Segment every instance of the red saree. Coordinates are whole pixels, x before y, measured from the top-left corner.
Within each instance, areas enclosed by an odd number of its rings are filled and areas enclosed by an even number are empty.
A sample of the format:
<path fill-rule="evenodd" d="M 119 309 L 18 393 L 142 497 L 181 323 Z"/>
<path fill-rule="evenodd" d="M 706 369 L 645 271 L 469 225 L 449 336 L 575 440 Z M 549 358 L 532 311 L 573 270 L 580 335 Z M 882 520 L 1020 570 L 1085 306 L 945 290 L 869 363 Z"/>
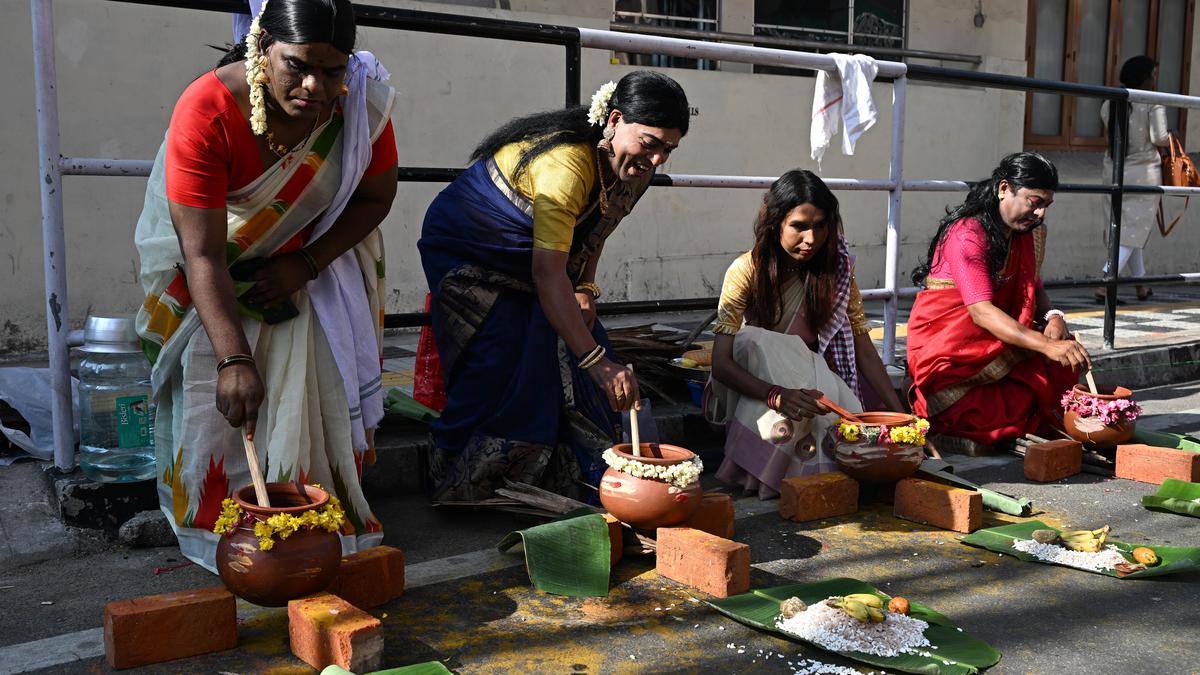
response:
<path fill-rule="evenodd" d="M 1073 371 L 1048 361 L 1038 354 L 1009 346 L 974 324 L 953 280 L 929 277 L 926 289 L 919 292 L 909 318 L 907 349 L 909 371 L 914 383 L 910 392 L 914 413 L 930 420 L 933 432 L 964 438 L 986 445 L 1032 433 L 1044 433 L 1060 419 L 1060 395 L 1079 380 Z M 1027 328 L 1034 326 L 1039 271 L 1045 236 L 1044 227 L 1029 233 L 1014 236 L 1001 283 L 994 287 L 992 303 Z"/>

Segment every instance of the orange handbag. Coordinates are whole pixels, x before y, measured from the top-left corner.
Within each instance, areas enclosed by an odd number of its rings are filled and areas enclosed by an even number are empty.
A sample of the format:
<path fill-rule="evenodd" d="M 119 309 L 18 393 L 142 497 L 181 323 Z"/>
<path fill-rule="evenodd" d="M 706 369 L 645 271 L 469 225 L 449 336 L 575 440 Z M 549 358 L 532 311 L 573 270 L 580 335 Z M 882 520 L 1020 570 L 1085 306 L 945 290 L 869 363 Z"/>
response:
<path fill-rule="evenodd" d="M 1200 187 L 1200 175 L 1194 162 L 1186 153 L 1178 137 L 1173 133 L 1168 133 L 1169 142 L 1167 152 L 1163 155 L 1162 178 L 1163 186 L 1186 187 Z M 1157 223 L 1161 236 L 1166 237 L 1181 219 L 1186 211 L 1190 197 L 1186 197 L 1184 205 L 1184 210 L 1169 223 L 1165 225 L 1160 201 Z"/>

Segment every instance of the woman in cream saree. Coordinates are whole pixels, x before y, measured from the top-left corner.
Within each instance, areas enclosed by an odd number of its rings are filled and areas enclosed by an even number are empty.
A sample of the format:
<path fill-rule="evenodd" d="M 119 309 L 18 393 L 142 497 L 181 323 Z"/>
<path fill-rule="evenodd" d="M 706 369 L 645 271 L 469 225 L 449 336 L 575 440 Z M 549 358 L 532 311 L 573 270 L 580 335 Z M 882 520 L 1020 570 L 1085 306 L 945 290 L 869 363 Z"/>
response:
<path fill-rule="evenodd" d="M 265 297 L 266 276 L 231 274 L 237 314 L 230 313 L 233 330 L 248 350 L 236 363 L 261 380 L 261 404 L 235 414 L 221 392 L 220 374 L 230 350 L 219 351 L 213 331 L 215 306 L 201 303 L 221 290 L 219 271 L 216 291 L 203 287 L 208 259 L 196 255 L 183 214 L 180 168 L 190 166 L 184 137 L 197 133 L 184 117 L 189 111 L 238 100 L 239 90 L 221 75 L 244 66 L 237 59 L 201 77 L 184 92 L 154 166 L 136 235 L 146 299 L 136 321 L 144 350 L 153 363 L 152 382 L 157 411 L 155 438 L 160 503 L 178 537 L 183 554 L 213 571 L 217 536 L 211 531 L 225 498 L 250 482 L 240 426 L 252 427 L 265 480 L 319 483 L 340 499 L 348 517 L 341 533 L 344 552 L 380 544 L 383 534 L 361 491 L 360 474 L 363 461 L 371 461 L 373 432 L 382 416 L 380 357 L 383 279 L 383 245 L 377 225 L 387 211 L 386 205 L 363 208 L 363 184 L 395 184 L 395 154 L 389 118 L 395 91 L 382 82 L 388 74 L 367 51 L 351 55 L 353 23 L 349 43 L 323 45 L 344 54 L 346 90 L 322 103 L 308 133 L 281 157 L 250 182 L 215 196 L 225 215 L 224 264 L 237 271 L 239 264 L 276 265 L 284 258 L 311 271 L 311 279 L 275 301 Z M 275 0 L 262 16 L 262 28 L 277 33 L 263 61 L 277 82 L 287 80 L 275 66 L 279 58 L 322 58 L 302 44 L 286 42 L 290 21 L 317 14 L 316 23 L 328 35 L 330 23 L 318 15 L 328 6 L 306 0 Z M 215 124 L 227 124 L 233 152 L 252 153 L 255 146 L 238 145 L 238 133 L 249 139 L 245 118 L 219 107 Z M 302 86 L 316 99 L 329 88 L 306 78 Z M 191 212 L 213 213 L 206 203 L 197 203 Z M 285 98 L 265 85 L 268 95 Z"/>
<path fill-rule="evenodd" d="M 837 200 L 822 181 L 810 171 L 794 170 L 781 175 L 766 195 L 755 226 L 755 248 L 739 257 L 727 271 L 718 310 L 711 385 L 706 405 L 708 419 L 726 424 L 725 459 L 716 477 L 765 499 L 777 496 L 782 478 L 832 471 L 837 465 L 822 447 L 838 418 L 817 400 L 824 396 L 842 407 L 856 411 L 864 409 L 860 397 L 872 409 L 903 409 L 872 343 L 847 244 L 843 237 Z"/>

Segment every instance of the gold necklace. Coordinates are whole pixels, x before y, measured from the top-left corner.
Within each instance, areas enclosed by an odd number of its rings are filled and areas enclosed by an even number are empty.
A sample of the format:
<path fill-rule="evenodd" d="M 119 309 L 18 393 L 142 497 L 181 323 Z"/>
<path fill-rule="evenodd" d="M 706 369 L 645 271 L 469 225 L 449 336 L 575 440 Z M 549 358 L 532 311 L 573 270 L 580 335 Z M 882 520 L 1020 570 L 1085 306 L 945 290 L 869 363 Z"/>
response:
<path fill-rule="evenodd" d="M 595 153 L 598 178 L 601 187 L 599 195 L 600 209 L 602 215 L 606 214 L 608 209 L 608 195 L 609 187 L 605 182 L 603 168 L 601 164 L 599 152 Z"/>
<path fill-rule="evenodd" d="M 280 158 L 284 157 L 293 150 L 276 142 L 273 133 L 267 128 L 265 136 L 269 149 Z M 316 117 L 312 128 L 302 141 L 295 145 L 299 145 L 307 141 L 315 131 L 320 120 L 320 112 Z"/>

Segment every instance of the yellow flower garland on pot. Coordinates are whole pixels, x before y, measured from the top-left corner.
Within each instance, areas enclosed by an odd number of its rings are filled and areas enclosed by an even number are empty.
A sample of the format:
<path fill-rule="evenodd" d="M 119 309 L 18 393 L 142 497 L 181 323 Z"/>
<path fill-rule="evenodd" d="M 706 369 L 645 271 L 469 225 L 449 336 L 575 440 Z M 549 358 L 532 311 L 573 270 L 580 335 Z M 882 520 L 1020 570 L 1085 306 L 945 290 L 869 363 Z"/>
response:
<path fill-rule="evenodd" d="M 274 547 L 276 538 L 283 541 L 300 529 L 323 529 L 330 532 L 337 532 L 345 521 L 345 514 L 337 497 L 330 494 L 328 503 L 319 510 L 310 510 L 298 515 L 283 513 L 275 514 L 269 517 L 265 521 L 255 520 L 254 533 L 259 539 L 260 550 L 269 551 Z M 213 528 L 214 533 L 221 535 L 230 533 L 245 519 L 245 511 L 233 500 L 227 497 L 222 503 L 222 511 Z"/>
<path fill-rule="evenodd" d="M 869 443 L 917 445 L 924 445 L 926 440 L 925 436 L 930 427 L 929 421 L 922 418 L 916 418 L 912 424 L 903 426 L 889 427 L 885 426 L 865 428 L 861 425 L 844 421 L 839 422 L 836 431 L 836 436 L 841 440 L 852 443 L 864 439 Z"/>

